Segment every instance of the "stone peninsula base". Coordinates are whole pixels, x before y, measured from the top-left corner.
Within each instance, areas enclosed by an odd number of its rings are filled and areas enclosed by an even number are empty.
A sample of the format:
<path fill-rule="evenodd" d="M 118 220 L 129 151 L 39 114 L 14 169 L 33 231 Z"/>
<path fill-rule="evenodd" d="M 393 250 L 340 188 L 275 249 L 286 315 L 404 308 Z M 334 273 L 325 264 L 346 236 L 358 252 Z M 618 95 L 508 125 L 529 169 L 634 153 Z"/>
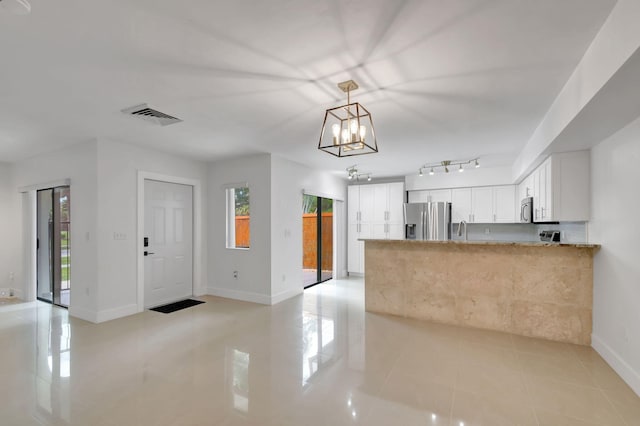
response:
<path fill-rule="evenodd" d="M 367 240 L 365 244 L 365 307 L 367 311 L 450 324 L 494 330 L 564 342 L 586 345 L 591 343 L 593 286 L 593 255 L 597 246 L 579 245 L 487 244 Z"/>

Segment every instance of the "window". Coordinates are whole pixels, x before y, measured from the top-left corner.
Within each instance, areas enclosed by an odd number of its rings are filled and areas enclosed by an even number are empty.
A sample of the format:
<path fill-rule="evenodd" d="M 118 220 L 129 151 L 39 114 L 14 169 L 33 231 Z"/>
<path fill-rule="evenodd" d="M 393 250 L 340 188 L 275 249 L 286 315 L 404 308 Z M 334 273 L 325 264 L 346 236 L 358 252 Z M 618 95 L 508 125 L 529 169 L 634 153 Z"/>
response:
<path fill-rule="evenodd" d="M 248 249 L 250 246 L 250 200 L 249 189 L 246 185 L 241 187 L 226 188 L 227 233 L 226 234 L 227 238 L 226 245 L 227 248 L 237 248 Z"/>

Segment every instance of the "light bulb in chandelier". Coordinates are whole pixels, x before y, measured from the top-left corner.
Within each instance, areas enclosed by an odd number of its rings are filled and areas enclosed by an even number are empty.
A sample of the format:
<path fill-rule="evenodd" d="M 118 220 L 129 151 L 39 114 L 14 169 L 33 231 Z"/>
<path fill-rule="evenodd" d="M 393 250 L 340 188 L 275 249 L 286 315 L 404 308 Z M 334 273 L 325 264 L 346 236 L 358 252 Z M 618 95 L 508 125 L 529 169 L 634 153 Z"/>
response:
<path fill-rule="evenodd" d="M 340 131 L 340 125 L 336 123 L 332 125 L 333 140 L 333 144 L 336 145 L 340 144 L 339 143 Z"/>
<path fill-rule="evenodd" d="M 459 167 L 458 171 L 461 173 L 465 171 L 464 170 L 462 166 L 462 164 L 460 164 Z"/>
<path fill-rule="evenodd" d="M 365 141 L 366 134 L 367 130 L 366 126 L 362 125 L 360 125 L 360 141 L 363 142 Z"/>
<path fill-rule="evenodd" d="M 422 169 L 419 169 L 419 175 L 417 176 L 422 177 L 423 176 L 423 172 Z"/>
<path fill-rule="evenodd" d="M 371 181 L 372 179 L 371 175 L 368 175 L 367 180 L 367 181 Z"/>
<path fill-rule="evenodd" d="M 435 173 L 433 167 L 432 167 L 429 172 L 429 175 L 433 176 Z"/>
<path fill-rule="evenodd" d="M 357 120 L 353 119 L 350 124 L 351 142 L 353 142 L 357 141 L 358 135 L 358 124 Z"/>
<path fill-rule="evenodd" d="M 345 144 L 349 142 L 349 130 L 345 128 L 343 129 L 342 130 L 342 143 Z"/>
<path fill-rule="evenodd" d="M 480 165 L 477 159 L 475 161 L 474 167 L 475 165 L 475 168 L 479 168 L 480 166 Z"/>

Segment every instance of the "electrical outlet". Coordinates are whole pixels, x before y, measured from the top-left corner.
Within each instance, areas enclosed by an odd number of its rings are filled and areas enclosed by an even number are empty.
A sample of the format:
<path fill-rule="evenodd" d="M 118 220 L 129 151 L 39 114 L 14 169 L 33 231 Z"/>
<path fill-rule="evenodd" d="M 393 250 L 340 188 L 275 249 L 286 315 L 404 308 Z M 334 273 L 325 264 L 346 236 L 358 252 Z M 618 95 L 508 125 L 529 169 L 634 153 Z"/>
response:
<path fill-rule="evenodd" d="M 127 237 L 125 233 L 114 232 L 113 235 L 113 239 L 116 240 L 126 240 Z"/>
<path fill-rule="evenodd" d="M 238 279 L 238 271 L 233 271 L 233 277 L 234 279 Z"/>
<path fill-rule="evenodd" d="M 484 232 L 487 236 L 488 235 L 491 233 L 490 228 L 486 227 L 488 228 L 485 228 Z"/>

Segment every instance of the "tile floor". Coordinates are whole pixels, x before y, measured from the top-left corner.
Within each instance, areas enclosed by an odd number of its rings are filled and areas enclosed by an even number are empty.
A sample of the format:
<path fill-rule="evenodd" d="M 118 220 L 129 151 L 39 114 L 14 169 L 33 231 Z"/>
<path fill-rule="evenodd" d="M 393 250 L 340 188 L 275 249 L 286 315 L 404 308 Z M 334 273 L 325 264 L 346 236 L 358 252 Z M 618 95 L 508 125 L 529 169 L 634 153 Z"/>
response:
<path fill-rule="evenodd" d="M 362 280 L 333 280 L 310 289 L 303 295 L 271 307 L 205 296 L 207 303 L 168 315 L 151 311 L 98 325 L 68 317 L 66 310 L 40 303 L 0 304 L 0 423 L 4 425 L 389 425 L 556 425 L 640 425 L 640 400 L 591 348 L 549 342 L 505 334 L 432 324 L 364 312 Z"/>

